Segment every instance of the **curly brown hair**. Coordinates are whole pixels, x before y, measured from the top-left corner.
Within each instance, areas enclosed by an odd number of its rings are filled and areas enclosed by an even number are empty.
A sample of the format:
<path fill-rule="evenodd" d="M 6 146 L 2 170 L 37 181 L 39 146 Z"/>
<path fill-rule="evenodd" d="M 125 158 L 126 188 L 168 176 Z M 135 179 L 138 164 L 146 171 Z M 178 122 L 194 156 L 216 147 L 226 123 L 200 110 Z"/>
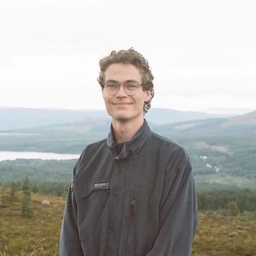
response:
<path fill-rule="evenodd" d="M 99 76 L 97 80 L 101 86 L 102 90 L 104 89 L 105 77 L 105 72 L 109 65 L 116 63 L 120 63 L 131 64 L 138 68 L 140 71 L 142 75 L 142 87 L 144 91 L 150 91 L 151 93 L 151 99 L 148 101 L 144 103 L 144 113 L 147 113 L 151 106 L 151 101 L 154 96 L 154 86 L 153 82 L 154 76 L 153 76 L 147 60 L 144 58 L 142 54 L 136 51 L 132 48 L 128 49 L 129 50 L 112 51 L 110 55 L 105 57 L 99 61 L 100 71 Z"/>

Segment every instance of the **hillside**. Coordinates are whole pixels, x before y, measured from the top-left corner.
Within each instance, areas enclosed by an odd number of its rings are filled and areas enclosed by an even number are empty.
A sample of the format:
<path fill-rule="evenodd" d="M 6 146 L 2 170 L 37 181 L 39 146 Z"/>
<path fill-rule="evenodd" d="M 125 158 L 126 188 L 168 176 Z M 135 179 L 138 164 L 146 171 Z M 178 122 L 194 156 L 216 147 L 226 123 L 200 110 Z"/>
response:
<path fill-rule="evenodd" d="M 224 133 L 228 133 L 232 132 L 234 133 L 244 131 L 255 131 L 256 127 L 256 111 L 245 114 L 237 116 L 222 118 L 216 118 L 200 120 L 193 120 L 184 122 L 180 122 L 172 124 L 167 124 L 160 126 L 155 127 L 155 130 L 162 133 L 171 132 L 174 134 L 181 134 L 188 133 L 193 135 L 196 134 L 201 134 Z"/>
<path fill-rule="evenodd" d="M 16 255 L 21 256 L 25 256 L 58 255 L 58 246 L 59 236 L 65 201 L 65 199 L 48 195 L 44 195 L 35 193 L 32 196 L 32 200 L 33 216 L 29 218 L 21 216 L 21 202 L 22 196 L 21 192 L 16 193 L 13 200 L 8 199 L 8 190 L 1 187 L 1 191 L 5 193 L 5 202 L 1 200 L 0 209 L 0 256 L 12 256 Z M 45 200 L 51 203 L 49 205 L 41 203 Z"/>
<path fill-rule="evenodd" d="M 192 256 L 207 256 L 211 255 L 234 256 L 256 256 L 255 237 L 256 222 L 254 213 L 249 211 L 255 211 L 256 157 L 256 111 L 247 114 L 232 117 L 197 119 L 181 122 L 157 125 L 150 122 L 151 129 L 176 141 L 185 147 L 191 157 L 198 195 L 199 208 L 206 212 L 200 212 L 199 225 L 193 245 Z M 0 162 L 0 169 L 1 185 L 9 185 L 15 181 L 18 185 L 27 175 L 33 185 L 33 191 L 39 190 L 46 194 L 32 193 L 32 197 L 34 214 L 32 218 L 21 217 L 21 192 L 10 201 L 9 198 L 11 194 L 8 187 L 0 187 L 0 256 L 9 256 L 16 255 L 21 256 L 57 255 L 60 228 L 65 200 L 59 196 L 65 195 L 68 184 L 72 175 L 72 168 L 75 164 L 75 160 L 58 161 L 54 160 L 20 160 Z M 94 117 L 51 125 L 40 124 L 36 127 L 9 130 L 0 132 L 0 150 L 57 152 L 62 153 L 79 153 L 88 143 L 106 137 L 110 123 L 109 119 Z M 243 205 L 252 208 L 240 211 L 240 216 L 231 216 L 226 207 L 230 201 L 235 201 L 241 210 Z M 49 200 L 52 205 L 44 205 L 40 202 L 45 199 Z M 54 192 L 58 197 L 46 195 Z"/>
<path fill-rule="evenodd" d="M 228 119 L 224 122 L 223 127 L 238 126 L 246 126 L 244 125 L 253 126 L 251 127 L 256 126 L 256 111 L 254 111 L 243 115 L 235 116 Z"/>
<path fill-rule="evenodd" d="M 155 130 L 165 136 L 174 138 L 187 148 L 194 164 L 196 174 L 201 176 L 199 179 L 203 182 L 203 175 L 207 175 L 209 180 L 211 174 L 212 177 L 211 182 L 227 184 L 231 177 L 241 178 L 239 183 L 242 184 L 247 179 L 253 179 L 255 182 L 256 176 L 256 112 L 256 111 L 247 114 L 234 117 L 201 120 L 197 120 L 181 123 L 171 124 L 155 127 Z M 233 179 L 232 182 L 236 183 Z"/>
<path fill-rule="evenodd" d="M 35 193 L 32 193 L 32 200 L 33 216 L 29 218 L 21 217 L 21 200 L 22 196 L 21 192 L 17 192 L 13 200 L 9 198 L 10 192 L 7 188 L 0 187 L 1 194 L 1 198 L 5 198 L 5 202 L 0 204 L 0 256 L 27 256 L 58 255 L 58 247 L 59 237 L 65 201 L 63 198 Z M 256 220 L 252 213 L 245 212 L 240 216 L 224 215 L 219 212 L 205 213 L 201 212 L 199 216 L 199 224 L 192 248 L 192 256 L 208 256 L 212 255 L 231 256 L 251 256 L 256 255 L 256 249 L 255 244 L 256 236 L 255 232 Z M 42 204 L 45 200 L 51 204 Z"/>
<path fill-rule="evenodd" d="M 81 122 L 86 119 L 91 117 L 104 118 L 109 118 L 105 111 L 99 110 L 79 110 L 57 109 L 44 109 L 22 108 L 6 108 L 2 107 L 0 110 L 0 131 L 7 130 L 45 126 L 61 124 L 67 124 L 77 122 Z"/>
<path fill-rule="evenodd" d="M 61 124 L 67 124 L 80 122 L 81 123 L 91 118 L 96 119 L 109 120 L 110 118 L 105 110 L 95 110 L 91 109 L 79 110 L 57 109 L 43 109 L 21 108 L 5 108 L 1 107 L 0 110 L 0 131 L 7 130 L 36 127 L 43 126 L 47 126 Z M 163 109 L 153 108 L 148 112 L 147 117 L 148 121 L 156 125 L 167 123 L 171 123 L 180 122 L 197 119 L 214 118 L 219 117 L 224 115 L 208 114 L 206 113 L 189 111 L 189 112 L 184 111 L 180 111 L 168 109 Z"/>
<path fill-rule="evenodd" d="M 256 111 L 247 114 L 238 116 L 221 118 L 214 118 L 159 125 L 150 124 L 152 130 L 160 134 L 177 142 L 186 148 L 190 156 L 197 184 L 209 186 L 209 183 L 213 184 L 232 185 L 242 187 L 254 187 L 256 180 L 256 138 L 255 134 L 256 128 Z M 84 148 L 88 144 L 106 137 L 108 133 L 111 120 L 102 118 L 93 117 L 85 119 L 81 122 L 26 128 L 0 132 L 0 151 L 30 151 L 43 152 L 70 153 L 79 154 Z"/>

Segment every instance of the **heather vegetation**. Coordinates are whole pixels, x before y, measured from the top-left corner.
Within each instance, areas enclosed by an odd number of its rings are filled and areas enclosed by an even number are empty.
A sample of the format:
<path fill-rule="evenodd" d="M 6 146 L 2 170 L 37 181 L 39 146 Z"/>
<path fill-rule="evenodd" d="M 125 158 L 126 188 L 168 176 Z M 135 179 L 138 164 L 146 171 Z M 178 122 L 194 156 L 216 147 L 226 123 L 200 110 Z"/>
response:
<path fill-rule="evenodd" d="M 24 194 L 24 185 L 22 190 L 17 190 L 16 186 L 12 185 L 11 187 L 0 187 L 1 191 L 0 217 L 0 256 L 58 256 L 58 246 L 61 223 L 65 201 L 65 198 L 37 193 L 31 192 L 31 204 L 33 211 L 33 215 L 24 215 L 22 209 Z M 256 253 L 256 248 L 255 244 L 256 238 L 256 213 L 245 211 L 242 214 L 239 210 L 236 202 L 230 201 L 225 209 L 214 211 L 209 211 L 200 212 L 199 219 L 199 224 L 190 256 L 254 256 Z M 25 179 L 24 183 L 27 184 L 28 180 Z"/>
<path fill-rule="evenodd" d="M 13 192 L 9 188 L 1 187 L 0 212 L 0 256 L 40 256 L 44 255 L 51 256 L 58 255 L 58 241 L 62 216 L 64 205 L 64 200 L 63 198 L 40 194 L 31 192 L 31 200 L 29 204 L 33 214 L 29 211 L 24 214 L 23 204 L 24 206 L 24 191 L 17 190 L 11 198 L 10 196 Z M 47 200 L 51 204 L 42 204 L 43 200 Z"/>

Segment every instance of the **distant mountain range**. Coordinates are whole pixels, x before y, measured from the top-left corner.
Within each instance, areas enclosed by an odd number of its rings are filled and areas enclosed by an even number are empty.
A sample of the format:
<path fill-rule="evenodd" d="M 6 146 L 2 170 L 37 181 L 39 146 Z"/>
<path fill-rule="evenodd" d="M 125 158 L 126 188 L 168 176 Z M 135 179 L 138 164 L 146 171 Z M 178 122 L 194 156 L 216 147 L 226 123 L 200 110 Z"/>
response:
<path fill-rule="evenodd" d="M 43 109 L 21 108 L 6 108 L 2 107 L 0 110 L 0 131 L 34 127 L 54 125 L 76 123 L 80 122 L 84 122 L 88 119 L 105 119 L 110 120 L 109 116 L 105 110 L 95 110 L 91 109 L 79 110 L 57 109 Z M 183 122 L 193 120 L 198 120 L 212 118 L 223 117 L 227 117 L 227 115 L 210 114 L 202 112 L 186 111 L 181 111 L 169 109 L 153 108 L 146 114 L 146 119 L 151 123 L 155 125 L 159 125 L 171 123 Z"/>
<path fill-rule="evenodd" d="M 108 131 L 111 120 L 107 113 L 103 110 L 74 110 L 52 109 L 40 109 L 18 108 L 0 108 L 0 132 L 10 132 L 21 131 L 26 133 L 30 132 L 43 133 L 59 133 L 55 131 L 60 130 L 67 133 L 72 134 L 78 133 L 87 135 L 91 133 L 96 134 Z M 199 134 L 203 135 L 204 134 L 236 131 L 239 130 L 256 130 L 256 111 L 241 115 L 233 116 L 229 116 L 217 115 L 199 112 L 189 112 L 167 109 L 160 109 L 156 108 L 150 110 L 145 117 L 153 130 L 160 133 L 164 134 L 166 133 L 175 135 L 184 134 L 188 135 Z"/>
<path fill-rule="evenodd" d="M 183 122 L 180 122 L 172 124 L 171 123 L 155 127 L 153 128 L 157 131 L 162 133 L 183 134 L 190 135 L 201 134 L 199 135 L 207 134 L 226 133 L 226 134 L 230 133 L 250 131 L 254 131 L 256 134 L 256 111 L 255 111 L 239 116 L 206 119 L 200 120 L 200 119 Z"/>
<path fill-rule="evenodd" d="M 189 153 L 193 166 L 195 176 L 198 183 L 212 184 L 216 183 L 221 184 L 231 184 L 244 187 L 248 186 L 255 187 L 256 175 L 256 111 L 241 115 L 233 116 L 222 116 L 196 112 L 186 112 L 164 109 L 151 109 L 146 118 L 152 130 L 163 136 L 174 140 L 186 148 Z M 88 144 L 107 137 L 111 120 L 109 116 L 102 110 L 67 110 L 23 109 L 1 109 L 0 110 L 0 151 L 15 151 L 69 153 L 79 154 Z"/>

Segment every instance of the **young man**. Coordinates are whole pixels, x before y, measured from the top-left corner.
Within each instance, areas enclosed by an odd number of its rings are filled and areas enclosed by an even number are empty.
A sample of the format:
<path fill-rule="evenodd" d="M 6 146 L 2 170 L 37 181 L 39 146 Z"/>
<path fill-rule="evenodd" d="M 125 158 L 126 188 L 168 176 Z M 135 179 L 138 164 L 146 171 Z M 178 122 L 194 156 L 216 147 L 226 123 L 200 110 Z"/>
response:
<path fill-rule="evenodd" d="M 195 190 L 189 157 L 183 148 L 172 141 L 158 135 L 151 131 L 144 117 L 145 113 L 149 110 L 154 93 L 153 88 L 153 76 L 147 62 L 144 57 L 133 49 L 114 51 L 108 56 L 100 61 L 100 74 L 98 80 L 101 86 L 107 112 L 112 118 L 111 128 L 107 139 L 91 144 L 85 148 L 73 170 L 73 183 L 69 190 L 65 209 L 60 241 L 60 256 L 184 256 L 189 255 L 198 220 Z"/>

